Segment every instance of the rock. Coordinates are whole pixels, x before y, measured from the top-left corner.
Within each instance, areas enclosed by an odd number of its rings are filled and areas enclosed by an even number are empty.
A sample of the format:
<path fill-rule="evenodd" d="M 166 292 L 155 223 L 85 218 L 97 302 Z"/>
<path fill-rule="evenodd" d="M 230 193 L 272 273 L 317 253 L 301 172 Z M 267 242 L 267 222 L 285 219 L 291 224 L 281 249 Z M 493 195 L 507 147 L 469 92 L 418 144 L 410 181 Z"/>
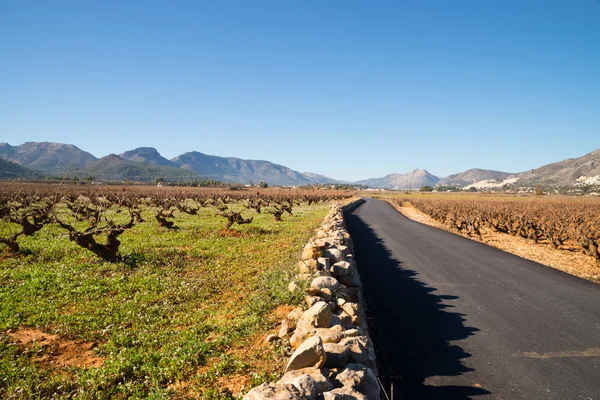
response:
<path fill-rule="evenodd" d="M 316 400 L 319 393 L 317 382 L 308 374 L 304 374 L 292 380 L 291 384 L 296 387 L 307 400 Z"/>
<path fill-rule="evenodd" d="M 265 383 L 249 391 L 243 398 L 243 400 L 262 400 L 266 399 L 275 400 L 300 400 L 304 399 L 302 393 L 293 384 L 269 384 Z"/>
<path fill-rule="evenodd" d="M 344 331 L 343 332 L 344 338 L 353 337 L 359 336 L 359 329 L 348 329 Z"/>
<path fill-rule="evenodd" d="M 303 250 L 302 254 L 301 255 L 301 259 L 304 260 L 317 259 L 322 256 L 322 252 L 320 247 L 312 243 L 308 243 Z"/>
<path fill-rule="evenodd" d="M 301 344 L 292 355 L 286 367 L 285 372 L 309 367 L 320 368 L 326 363 L 326 354 L 323 345 L 322 339 L 318 336 L 313 336 Z"/>
<path fill-rule="evenodd" d="M 379 399 L 380 393 L 380 388 L 375 373 L 369 368 L 359 364 L 348 364 L 343 370 L 336 375 L 335 380 L 345 387 L 351 387 L 361 392 L 369 399 Z"/>
<path fill-rule="evenodd" d="M 348 287 L 348 292 L 347 294 L 350 301 L 359 303 L 361 298 L 361 294 L 360 289 L 359 287 L 350 287 L 349 289 Z"/>
<path fill-rule="evenodd" d="M 358 272 L 354 272 L 349 275 L 345 276 L 341 276 L 339 277 L 339 281 L 346 286 L 350 288 L 351 287 L 360 287 L 361 285 L 361 281 Z"/>
<path fill-rule="evenodd" d="M 350 275 L 354 272 L 354 268 L 353 268 L 351 263 L 347 261 L 339 261 L 332 265 L 330 272 L 337 278 Z"/>
<path fill-rule="evenodd" d="M 347 314 L 351 317 L 351 323 L 355 325 L 360 325 L 360 318 L 358 304 L 353 302 L 349 302 L 345 300 L 340 298 L 341 299 L 337 299 L 337 306 L 343 310 Z"/>
<path fill-rule="evenodd" d="M 338 307 L 336 303 L 337 302 L 331 301 L 329 301 L 328 304 L 332 312 L 333 312 L 337 311 Z"/>
<path fill-rule="evenodd" d="M 279 340 L 280 338 L 279 336 L 272 334 L 270 334 L 266 337 L 265 342 L 270 343 Z"/>
<path fill-rule="evenodd" d="M 340 341 L 340 344 L 347 346 L 350 350 L 350 361 L 354 363 L 362 364 L 376 371 L 375 353 L 372 341 L 366 336 L 358 336 L 356 337 L 351 337 L 345 338 Z"/>
<path fill-rule="evenodd" d="M 318 265 L 317 260 L 313 259 L 308 259 L 310 260 L 303 260 L 299 261 L 298 266 L 299 269 L 301 273 L 311 273 L 317 270 Z"/>
<path fill-rule="evenodd" d="M 300 376 L 307 375 L 311 376 L 316 383 L 319 393 L 325 392 L 333 389 L 334 387 L 328 376 L 329 376 L 329 370 L 324 368 L 320 369 L 316 368 L 305 368 L 288 372 L 277 382 L 281 384 L 286 383 L 292 383 L 294 379 Z"/>
<path fill-rule="evenodd" d="M 306 303 L 309 308 L 313 306 L 315 304 L 319 302 L 323 302 L 324 299 L 320 297 L 307 295 L 304 299 Z"/>
<path fill-rule="evenodd" d="M 295 308 L 287 314 L 287 319 L 291 321 L 297 321 L 302 317 L 303 313 L 303 309 L 301 307 L 297 307 Z"/>
<path fill-rule="evenodd" d="M 313 276 L 316 277 L 332 277 L 332 275 L 329 271 L 325 270 L 318 270 L 314 272 Z"/>
<path fill-rule="evenodd" d="M 325 365 L 325 367 L 330 368 L 342 368 L 347 365 L 350 351 L 351 350 L 347 347 L 338 343 L 324 343 L 324 348 L 327 355 Z"/>
<path fill-rule="evenodd" d="M 347 293 L 347 288 L 338 282 L 335 278 L 323 276 L 314 279 L 311 283 L 311 287 L 320 289 L 327 288 L 333 293 L 339 292 L 340 293 Z"/>
<path fill-rule="evenodd" d="M 322 270 L 329 271 L 329 270 L 331 263 L 330 259 L 326 257 L 321 257 L 317 259 L 317 268 L 318 270 Z"/>
<path fill-rule="evenodd" d="M 336 247 L 326 249 L 323 253 L 323 257 L 328 257 L 331 263 L 333 264 L 338 262 L 344 260 L 345 254 Z"/>
<path fill-rule="evenodd" d="M 298 291 L 300 291 L 300 287 L 299 286 L 296 282 L 292 281 L 291 281 L 288 286 L 288 291 L 292 293 Z"/>
<path fill-rule="evenodd" d="M 344 327 L 352 325 L 352 317 L 342 309 L 338 309 L 335 313 L 336 316 L 341 320 L 342 324 Z"/>
<path fill-rule="evenodd" d="M 282 320 L 279 332 L 278 331 L 278 336 L 279 338 L 283 338 L 288 335 L 290 328 L 290 323 L 288 319 L 287 318 Z"/>
<path fill-rule="evenodd" d="M 331 328 L 315 328 L 305 325 L 301 325 L 294 333 L 290 339 L 290 344 L 293 348 L 297 348 L 303 342 L 312 336 L 320 336 L 324 343 L 337 343 L 346 337 L 343 330 L 342 326 L 338 325 Z"/>
<path fill-rule="evenodd" d="M 317 329 L 315 334 L 320 336 L 324 343 L 337 343 L 341 341 L 344 337 L 344 332 L 342 327 L 338 325 L 339 326 L 333 326 L 327 329 Z"/>
<path fill-rule="evenodd" d="M 323 392 L 323 399 L 326 400 L 372 400 L 358 391 L 350 387 L 341 387 L 343 388 L 338 388 L 328 392 Z M 373 400 L 379 400 L 377 397 Z"/>
<path fill-rule="evenodd" d="M 326 247 L 328 244 L 328 242 L 321 238 L 315 240 L 315 245 L 316 245 L 322 248 L 322 247 Z"/>
<path fill-rule="evenodd" d="M 323 288 L 319 290 L 319 294 L 318 295 L 328 302 L 332 301 L 333 297 L 333 294 L 331 290 L 327 288 Z"/>
<path fill-rule="evenodd" d="M 334 313 L 332 316 L 331 322 L 331 326 L 333 327 L 335 326 L 344 327 L 344 324 L 340 318 Z"/>
<path fill-rule="evenodd" d="M 332 314 L 330 309 L 327 303 L 323 301 L 319 301 L 308 309 L 304 313 L 300 319 L 299 323 L 303 321 L 307 321 L 310 325 L 314 327 L 329 328 L 331 323 L 331 318 Z"/>
<path fill-rule="evenodd" d="M 313 296 L 319 296 L 321 292 L 321 290 L 317 288 L 309 287 L 305 289 L 305 291 L 308 295 Z"/>
<path fill-rule="evenodd" d="M 349 247 L 345 245 L 338 245 L 337 248 L 343 255 L 344 257 L 349 254 L 350 254 L 350 250 L 351 251 Z M 344 239 L 347 239 L 347 236 L 349 236 L 346 231 L 342 231 L 342 236 L 343 234 Z"/>

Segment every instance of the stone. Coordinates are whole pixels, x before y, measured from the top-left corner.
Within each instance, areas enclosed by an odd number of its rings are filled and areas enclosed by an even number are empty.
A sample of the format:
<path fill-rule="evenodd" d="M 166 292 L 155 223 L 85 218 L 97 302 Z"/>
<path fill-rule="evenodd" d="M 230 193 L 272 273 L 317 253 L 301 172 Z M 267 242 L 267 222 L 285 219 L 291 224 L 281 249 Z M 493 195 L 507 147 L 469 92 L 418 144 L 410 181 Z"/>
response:
<path fill-rule="evenodd" d="M 300 291 L 300 287 L 299 286 L 296 282 L 292 281 L 291 281 L 288 286 L 288 291 L 292 293 L 297 292 L 295 291 Z"/>
<path fill-rule="evenodd" d="M 290 321 L 286 318 L 287 319 L 283 319 L 281 323 L 279 333 L 278 331 L 278 336 L 279 338 L 283 338 L 288 335 L 288 334 L 290 330 Z"/>
<path fill-rule="evenodd" d="M 359 309 L 358 304 L 353 302 L 349 302 L 343 299 L 339 298 L 337 300 L 337 306 L 343 310 L 347 314 L 351 317 L 351 323 L 354 325 L 360 325 L 360 320 Z"/>
<path fill-rule="evenodd" d="M 344 257 L 350 253 L 350 249 L 348 246 L 344 245 L 340 245 L 336 247 L 344 256 Z M 347 235 L 348 236 L 347 232 L 342 231 L 342 236 L 343 234 L 344 239 L 347 239 Z"/>
<path fill-rule="evenodd" d="M 323 253 L 323 257 L 328 257 L 331 263 L 333 264 L 338 262 L 344 260 L 345 254 L 336 247 L 326 249 Z"/>
<path fill-rule="evenodd" d="M 359 287 L 361 286 L 361 281 L 358 272 L 354 272 L 349 275 L 345 276 L 340 276 L 339 279 L 340 283 L 344 284 L 345 286 L 350 288 Z"/>
<path fill-rule="evenodd" d="M 309 287 L 305 289 L 305 291 L 308 295 L 313 296 L 319 296 L 321 292 L 321 290 L 317 288 Z"/>
<path fill-rule="evenodd" d="M 317 277 L 332 277 L 332 275 L 329 271 L 325 270 L 318 270 L 312 275 L 316 278 Z"/>
<path fill-rule="evenodd" d="M 243 398 L 243 400 L 262 400 L 266 399 L 275 400 L 300 400 L 304 399 L 302 393 L 293 384 L 269 384 L 265 383 L 249 391 Z"/>
<path fill-rule="evenodd" d="M 319 290 L 319 294 L 318 295 L 328 302 L 332 301 L 333 297 L 333 295 L 332 291 L 328 288 L 323 288 Z"/>
<path fill-rule="evenodd" d="M 305 368 L 297 370 L 290 371 L 283 375 L 283 377 L 277 382 L 280 384 L 291 383 L 298 377 L 305 375 L 311 376 L 316 383 L 319 393 L 322 393 L 334 389 L 334 387 L 329 377 L 329 370 L 324 368 Z"/>
<path fill-rule="evenodd" d="M 336 375 L 335 379 L 341 386 L 354 388 L 362 393 L 369 399 L 379 399 L 380 393 L 380 387 L 374 372 L 369 368 L 359 364 L 348 364 L 343 370 Z"/>
<path fill-rule="evenodd" d="M 360 289 L 359 287 L 351 287 L 349 288 L 348 289 L 348 293 L 347 293 L 349 300 L 355 302 L 359 303 L 361 298 L 361 294 Z"/>
<path fill-rule="evenodd" d="M 321 257 L 317 259 L 317 268 L 318 270 L 322 270 L 329 271 L 329 270 L 331 263 L 330 259 L 327 257 Z"/>
<path fill-rule="evenodd" d="M 331 317 L 332 313 L 327 303 L 323 301 L 319 301 L 308 309 L 304 313 L 300 319 L 299 323 L 302 321 L 308 321 L 310 325 L 314 327 L 329 328 L 331 323 Z"/>
<path fill-rule="evenodd" d="M 367 336 L 357 336 L 355 337 L 348 337 L 341 340 L 340 344 L 347 346 L 350 350 L 350 361 L 354 363 L 362 364 L 376 371 L 376 361 L 373 343 Z"/>
<path fill-rule="evenodd" d="M 301 307 L 297 307 L 295 308 L 287 314 L 287 319 L 291 321 L 297 321 L 302 317 L 303 313 L 303 309 Z"/>
<path fill-rule="evenodd" d="M 322 252 L 320 247 L 315 245 L 316 244 L 308 243 L 303 250 L 302 254 L 301 255 L 301 259 L 304 260 L 317 259 L 322 256 Z"/>
<path fill-rule="evenodd" d="M 325 367 L 330 368 L 342 368 L 347 365 L 350 351 L 351 350 L 347 347 L 338 343 L 324 343 L 324 348 L 327 355 L 325 365 Z"/>
<path fill-rule="evenodd" d="M 314 244 L 322 248 L 328 245 L 328 242 L 325 240 L 321 238 L 322 239 L 316 239 Z"/>
<path fill-rule="evenodd" d="M 351 263 L 347 261 L 339 261 L 332 265 L 330 271 L 336 278 L 347 276 L 353 273 L 354 269 Z"/>
<path fill-rule="evenodd" d="M 342 322 L 342 326 L 348 326 L 352 325 L 352 317 L 342 309 L 338 309 L 335 313 L 335 314 L 341 321 Z"/>
<path fill-rule="evenodd" d="M 317 270 L 318 265 L 317 260 L 313 259 L 308 259 L 310 260 L 300 260 L 298 263 L 298 267 L 301 273 L 311 273 Z"/>
<path fill-rule="evenodd" d="M 313 296 L 307 295 L 304 299 L 306 303 L 309 308 L 313 306 L 315 304 L 319 302 L 322 302 L 323 300 L 322 298 L 317 296 Z"/>
<path fill-rule="evenodd" d="M 318 336 L 313 336 L 301 344 L 292 355 L 286 367 L 285 372 L 309 367 L 320 368 L 326 363 L 326 354 L 323 345 L 322 339 Z"/>
<path fill-rule="evenodd" d="M 297 388 L 305 399 L 310 400 L 316 400 L 319 393 L 317 382 L 308 374 L 303 375 L 299 376 L 292 380 L 291 384 Z"/>
<path fill-rule="evenodd" d="M 329 301 L 328 304 L 332 312 L 336 312 L 338 308 L 337 303 L 333 301 Z"/>
<path fill-rule="evenodd" d="M 350 387 L 341 387 L 343 388 L 338 388 L 328 392 L 323 392 L 323 399 L 326 400 L 372 400 L 358 391 Z M 379 400 L 377 397 L 373 400 Z"/>
<path fill-rule="evenodd" d="M 359 329 L 348 329 L 343 331 L 344 338 L 354 337 L 359 336 L 360 333 Z"/>
<path fill-rule="evenodd" d="M 311 283 L 311 287 L 320 289 L 327 288 L 333 293 L 339 292 L 340 293 L 347 293 L 347 288 L 340 283 L 334 278 L 330 277 L 322 276 L 314 279 Z"/>
<path fill-rule="evenodd" d="M 347 336 L 344 333 L 342 326 L 338 325 L 330 328 L 315 328 L 309 327 L 307 328 L 303 326 L 296 330 L 290 339 L 290 344 L 293 348 L 297 348 L 304 341 L 312 336 L 320 336 L 324 343 L 338 343 Z"/>
<path fill-rule="evenodd" d="M 280 337 L 274 334 L 270 334 L 266 337 L 265 342 L 270 343 L 276 341 L 280 339 Z"/>

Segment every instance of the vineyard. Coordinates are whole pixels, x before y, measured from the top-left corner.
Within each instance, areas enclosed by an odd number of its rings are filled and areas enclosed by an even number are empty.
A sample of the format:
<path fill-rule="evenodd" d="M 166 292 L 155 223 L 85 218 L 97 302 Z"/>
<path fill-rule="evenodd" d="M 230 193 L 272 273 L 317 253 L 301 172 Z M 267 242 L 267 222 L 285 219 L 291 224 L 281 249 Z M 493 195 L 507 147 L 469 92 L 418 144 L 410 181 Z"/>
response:
<path fill-rule="evenodd" d="M 8 247 L 9 251 L 16 253 L 21 251 L 18 239 L 22 236 L 31 236 L 48 224 L 56 224 L 68 232 L 70 240 L 107 261 L 117 261 L 121 235 L 138 223 L 145 222 L 142 211 L 152 214 L 158 225 L 167 229 L 175 229 L 176 212 L 196 216 L 201 208 L 209 208 L 224 220 L 224 231 L 229 231 L 233 225 L 251 224 L 252 216 L 244 218 L 243 214 L 266 213 L 272 215 L 275 221 L 280 222 L 284 213 L 293 217 L 293 208 L 304 203 L 308 204 L 346 198 L 350 192 L 336 191 L 308 191 L 270 190 L 261 192 L 205 190 L 172 190 L 165 188 L 158 190 L 136 187 L 124 187 L 117 189 L 69 187 L 60 187 L 28 185 L 8 185 L 0 189 L 0 218 L 2 225 L 0 233 L 0 243 Z"/>
<path fill-rule="evenodd" d="M 581 253 L 593 257 L 600 267 L 600 203 L 591 201 L 563 200 L 531 201 L 501 200 L 421 198 L 414 199 L 404 198 L 397 203 L 408 202 L 420 211 L 427 214 L 437 221 L 460 233 L 477 238 L 481 238 L 484 230 L 489 228 L 493 231 L 532 240 L 536 243 L 546 244 L 555 249 Z"/>
<path fill-rule="evenodd" d="M 231 398 L 233 393 L 274 378 L 284 362 L 284 349 L 265 349 L 264 335 L 278 323 L 277 308 L 303 300 L 286 289 L 302 248 L 328 212 L 331 201 L 350 197 L 350 192 L 324 190 L 253 189 L 232 191 L 198 188 L 58 186 L 9 184 L 0 186 L 0 397 L 10 399 L 47 398 L 194 398 L 217 399 Z"/>

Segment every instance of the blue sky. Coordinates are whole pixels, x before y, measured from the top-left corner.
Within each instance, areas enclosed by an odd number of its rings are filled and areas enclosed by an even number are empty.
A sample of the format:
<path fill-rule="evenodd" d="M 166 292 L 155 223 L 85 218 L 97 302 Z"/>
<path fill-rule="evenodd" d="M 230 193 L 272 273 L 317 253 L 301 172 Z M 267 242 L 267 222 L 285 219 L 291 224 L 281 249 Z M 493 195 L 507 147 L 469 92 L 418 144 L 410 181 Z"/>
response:
<path fill-rule="evenodd" d="M 142 146 L 156 147 L 167 159 L 192 149 L 214 155 L 269 160 L 299 170 L 319 173 L 338 179 L 355 180 L 424 168 L 439 177 L 476 167 L 516 172 L 588 153 L 600 147 L 600 2 L 596 0 L 439 0 L 358 2 L 354 1 L 31 1 L 7 0 L 0 2 L 0 141 L 16 145 L 30 140 L 72 143 L 98 157 Z"/>

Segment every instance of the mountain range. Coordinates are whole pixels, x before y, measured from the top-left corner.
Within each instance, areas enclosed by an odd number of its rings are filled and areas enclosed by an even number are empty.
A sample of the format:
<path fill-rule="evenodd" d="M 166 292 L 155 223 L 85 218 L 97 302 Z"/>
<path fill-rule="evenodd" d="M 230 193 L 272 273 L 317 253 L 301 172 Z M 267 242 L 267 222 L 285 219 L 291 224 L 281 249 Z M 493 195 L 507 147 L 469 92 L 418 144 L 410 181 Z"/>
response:
<path fill-rule="evenodd" d="M 209 155 L 196 151 L 187 152 L 170 160 L 162 156 L 155 148 L 141 147 L 117 155 L 113 154 L 98 159 L 93 155 L 70 144 L 43 142 L 27 142 L 18 146 L 0 142 L 0 178 L 7 179 L 18 177 L 27 178 L 54 175 L 64 175 L 68 170 L 69 176 L 92 177 L 96 180 L 126 180 L 150 182 L 160 177 L 167 181 L 189 181 L 206 179 L 247 184 L 264 181 L 271 185 L 296 186 L 324 184 L 351 183 L 333 179 L 316 173 L 295 171 L 285 166 L 262 160 L 247 160 L 238 158 Z M 396 189 L 416 189 L 426 186 L 443 186 L 487 188 L 500 187 L 505 185 L 530 187 L 535 185 L 550 186 L 573 186 L 589 184 L 600 184 L 600 149 L 580 157 L 549 164 L 526 172 L 510 173 L 476 168 L 442 178 L 434 175 L 422 168 L 405 174 L 395 173 L 379 178 L 361 180 L 353 183 L 375 188 Z"/>
<path fill-rule="evenodd" d="M 22 167 L 35 169 L 47 174 L 58 176 L 69 172 L 69 176 L 92 177 L 96 180 L 127 180 L 145 182 L 150 182 L 160 177 L 167 181 L 191 181 L 207 179 L 224 182 L 232 182 L 244 184 L 266 182 L 272 185 L 297 186 L 320 184 L 333 184 L 339 181 L 314 173 L 302 173 L 272 162 L 260 160 L 246 160 L 238 158 L 213 156 L 195 151 L 184 153 L 170 160 L 162 156 L 156 149 L 149 147 L 140 147 L 118 155 L 112 154 L 98 159 L 91 154 L 69 144 L 42 142 L 27 142 L 19 146 L 12 146 L 6 143 L 0 143 L 0 159 L 10 161 Z M 12 177 L 19 173 L 12 171 Z M 0 166 L 3 170 L 8 168 Z"/>

